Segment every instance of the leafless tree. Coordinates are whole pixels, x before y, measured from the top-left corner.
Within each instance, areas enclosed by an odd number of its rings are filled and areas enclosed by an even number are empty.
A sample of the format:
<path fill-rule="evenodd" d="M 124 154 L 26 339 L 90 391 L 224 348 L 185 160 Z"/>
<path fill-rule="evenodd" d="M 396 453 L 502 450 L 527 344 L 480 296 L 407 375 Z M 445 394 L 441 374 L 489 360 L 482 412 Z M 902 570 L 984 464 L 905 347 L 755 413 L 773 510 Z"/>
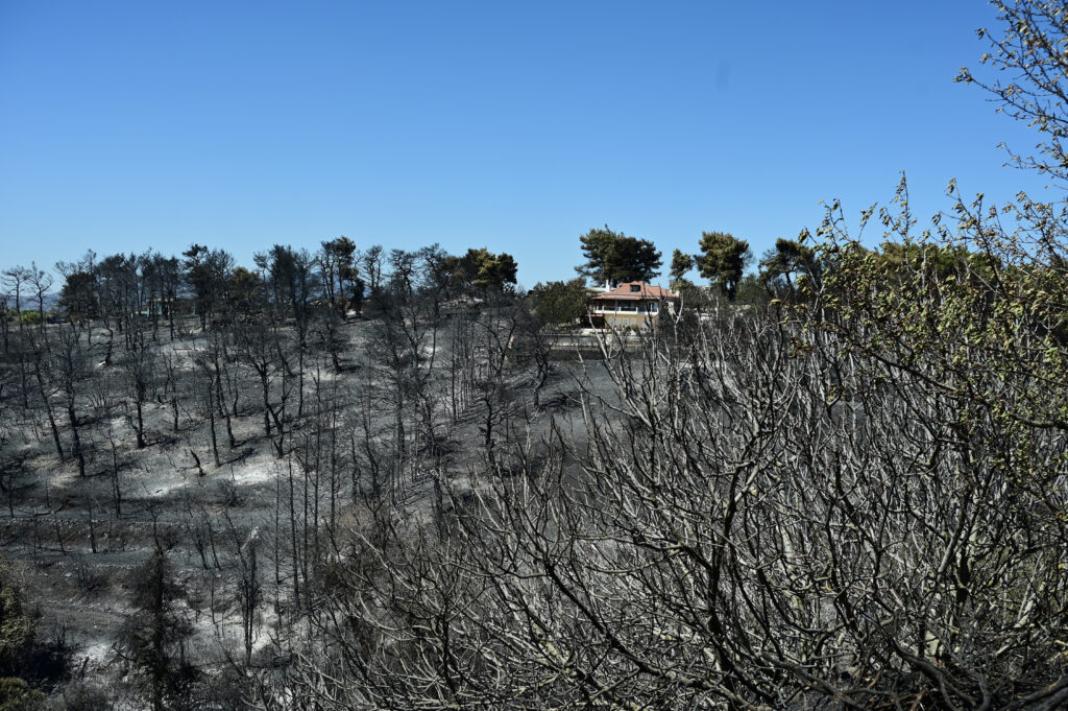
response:
<path fill-rule="evenodd" d="M 837 235 L 833 216 L 822 230 L 831 269 L 812 299 L 789 310 L 728 311 L 682 338 L 669 329 L 652 333 L 639 353 L 609 347 L 581 379 L 582 439 L 554 421 L 524 420 L 527 435 L 485 445 L 491 475 L 472 491 L 449 489 L 448 536 L 439 536 L 398 514 L 376 518 L 373 529 L 355 530 L 350 560 L 335 573 L 333 602 L 312 611 L 317 636 L 300 648 L 286 687 L 321 708 L 751 708 L 1056 708 L 1068 699 L 1068 682 L 1060 652 L 1068 594 L 1065 575 L 1065 430 L 1057 409 L 1068 391 L 1059 297 L 1067 277 L 1056 261 L 990 238 L 989 223 L 974 226 L 963 216 L 960 235 L 985 240 L 984 251 L 948 252 L 948 273 L 930 272 L 930 252 L 888 263 L 904 287 L 886 296 L 886 272 L 871 271 L 874 262 Z M 985 325 L 962 342 L 945 329 L 977 320 Z M 902 314 L 911 314 L 918 330 L 902 331 Z M 907 226 L 890 219 L 890 236 Z M 1016 321 L 993 316 L 1007 308 Z"/>
<path fill-rule="evenodd" d="M 54 278 L 49 272 L 39 269 L 35 263 L 32 263 L 30 268 L 27 273 L 27 278 L 37 302 L 39 327 L 43 331 L 46 323 L 45 302 L 46 298 L 54 283 Z"/>
<path fill-rule="evenodd" d="M 132 335 L 131 346 L 125 353 L 122 360 L 123 377 L 128 395 L 133 407 L 133 414 L 130 421 L 135 432 L 137 449 L 142 449 L 146 446 L 144 410 L 151 398 L 157 377 L 158 359 L 148 343 L 144 332 L 140 331 Z"/>
<path fill-rule="evenodd" d="M 81 431 L 82 424 L 79 411 L 79 399 L 80 391 L 87 376 L 88 366 L 85 353 L 77 329 L 72 326 L 61 327 L 54 351 L 55 368 L 71 434 L 70 454 L 77 461 L 79 476 L 86 476 L 86 460 Z"/>
<path fill-rule="evenodd" d="M 25 327 L 22 308 L 23 293 L 29 282 L 29 274 L 27 269 L 23 267 L 13 267 L 4 271 L 2 275 L 3 282 L 10 292 L 12 304 L 14 308 L 14 316 L 20 338 L 16 342 L 18 346 L 18 358 L 23 409 L 29 409 L 29 389 L 27 385 L 27 361 L 28 355 L 26 351 L 28 345 L 24 337 Z M 8 342 L 7 337 L 4 344 Z"/>

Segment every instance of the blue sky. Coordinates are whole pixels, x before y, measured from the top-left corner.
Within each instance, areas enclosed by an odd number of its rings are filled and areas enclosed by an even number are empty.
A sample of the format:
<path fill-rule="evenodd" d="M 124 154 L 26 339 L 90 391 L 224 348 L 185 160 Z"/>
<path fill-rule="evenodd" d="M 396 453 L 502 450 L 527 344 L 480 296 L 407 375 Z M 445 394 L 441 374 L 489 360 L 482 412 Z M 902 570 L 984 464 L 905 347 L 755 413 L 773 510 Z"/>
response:
<path fill-rule="evenodd" d="M 850 214 L 891 196 L 901 170 L 909 176 L 914 205 L 922 214 L 945 208 L 944 185 L 955 176 L 963 190 L 1005 199 L 1023 187 L 1041 194 L 1041 181 L 1004 165 L 1000 140 L 1025 151 L 1037 141 L 1025 128 L 998 114 L 978 89 L 952 83 L 960 65 L 974 66 L 983 47 L 973 30 L 994 23 L 993 9 L 981 2 L 426 2 L 53 2 L 0 0 L 0 265 L 74 259 L 91 247 L 99 254 L 150 249 L 176 254 L 194 241 L 225 248 L 243 262 L 275 242 L 309 247 L 344 233 L 362 245 L 413 248 L 436 241 L 453 253 L 478 245 L 517 256 L 522 284 L 570 276 L 579 260 L 578 235 L 601 224 L 655 241 L 667 260 L 675 246 L 693 252 L 702 230 L 724 230 L 749 240 L 755 253 L 821 219 L 820 202 L 840 197 Z"/>

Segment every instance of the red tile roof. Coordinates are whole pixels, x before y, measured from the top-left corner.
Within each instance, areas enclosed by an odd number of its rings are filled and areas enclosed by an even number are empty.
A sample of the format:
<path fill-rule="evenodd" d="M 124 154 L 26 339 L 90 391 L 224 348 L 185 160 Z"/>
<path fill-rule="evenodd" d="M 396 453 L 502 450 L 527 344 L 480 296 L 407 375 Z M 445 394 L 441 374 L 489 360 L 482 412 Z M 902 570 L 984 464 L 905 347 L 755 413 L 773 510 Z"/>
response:
<path fill-rule="evenodd" d="M 674 300 L 679 297 L 673 292 L 658 286 L 651 285 L 645 282 L 624 282 L 608 292 L 601 292 L 591 298 L 595 301 L 614 300 L 635 300 L 639 301 L 656 300 Z M 637 291 L 631 289 L 632 285 L 640 287 Z"/>

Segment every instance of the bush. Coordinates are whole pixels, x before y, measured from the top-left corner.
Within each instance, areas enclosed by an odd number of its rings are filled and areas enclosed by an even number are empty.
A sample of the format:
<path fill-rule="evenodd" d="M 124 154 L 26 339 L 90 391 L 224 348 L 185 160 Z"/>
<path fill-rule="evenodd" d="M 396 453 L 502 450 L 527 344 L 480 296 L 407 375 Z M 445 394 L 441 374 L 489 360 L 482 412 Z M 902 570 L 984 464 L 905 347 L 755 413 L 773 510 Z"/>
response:
<path fill-rule="evenodd" d="M 43 641 L 38 638 L 37 619 L 26 607 L 22 590 L 14 584 L 10 570 L 0 562 L 0 677 L 18 678 L 39 687 L 51 685 L 63 678 L 67 673 L 71 650 L 65 639 L 59 638 Z"/>
<path fill-rule="evenodd" d="M 588 293 L 583 279 L 579 278 L 567 282 L 557 281 L 537 284 L 530 292 L 529 296 L 533 305 L 533 311 L 542 324 L 554 326 L 571 326 L 580 325 L 586 318 Z"/>
<path fill-rule="evenodd" d="M 76 682 L 66 686 L 58 695 L 57 711 L 101 711 L 115 707 L 110 693 L 103 687 L 86 682 Z"/>
<path fill-rule="evenodd" d="M 46 698 L 44 694 L 30 688 L 23 679 L 12 677 L 0 678 L 0 711 L 43 711 Z"/>

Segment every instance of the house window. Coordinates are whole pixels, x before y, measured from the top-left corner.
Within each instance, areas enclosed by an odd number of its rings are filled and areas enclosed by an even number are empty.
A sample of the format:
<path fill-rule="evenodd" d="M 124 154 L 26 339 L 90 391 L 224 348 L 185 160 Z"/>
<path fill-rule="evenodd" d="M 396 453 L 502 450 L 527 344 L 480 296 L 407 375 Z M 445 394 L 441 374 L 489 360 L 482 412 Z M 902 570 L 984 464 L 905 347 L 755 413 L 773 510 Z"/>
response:
<path fill-rule="evenodd" d="M 633 284 L 629 285 L 629 291 L 632 293 L 640 293 L 641 291 L 641 285 L 639 284 Z"/>

